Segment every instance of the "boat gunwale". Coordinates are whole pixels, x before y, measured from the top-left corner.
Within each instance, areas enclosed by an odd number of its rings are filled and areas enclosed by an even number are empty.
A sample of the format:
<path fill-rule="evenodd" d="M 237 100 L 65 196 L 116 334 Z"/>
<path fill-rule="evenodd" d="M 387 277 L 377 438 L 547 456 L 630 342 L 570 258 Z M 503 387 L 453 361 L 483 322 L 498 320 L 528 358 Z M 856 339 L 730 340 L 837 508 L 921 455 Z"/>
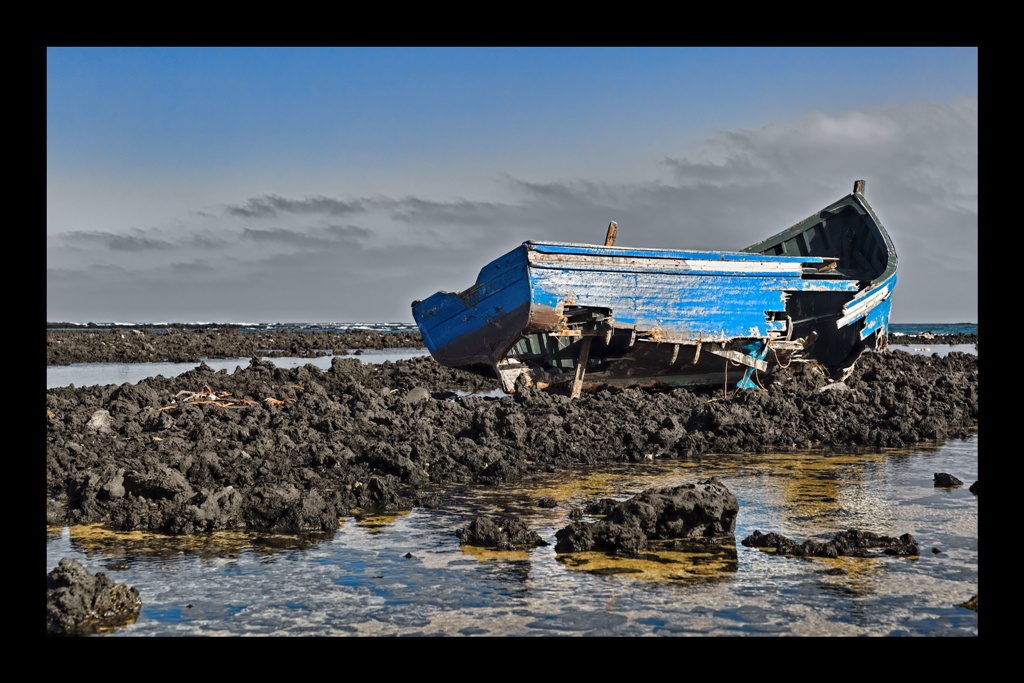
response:
<path fill-rule="evenodd" d="M 771 255 L 733 250 L 694 250 L 612 246 L 583 243 L 527 240 L 521 244 L 528 250 L 548 254 L 574 254 L 613 257 L 631 257 L 650 259 L 684 259 L 706 261 L 758 261 L 782 263 L 823 263 L 830 257 L 808 256 Z"/>
<path fill-rule="evenodd" d="M 743 252 L 758 253 L 791 239 L 815 226 L 823 222 L 823 214 L 837 214 L 847 207 L 851 207 L 864 217 L 864 221 L 882 241 L 886 251 L 886 263 L 880 273 L 867 280 L 866 284 L 879 284 L 889 279 L 898 268 L 898 258 L 890 235 L 871 207 L 863 193 L 854 191 L 793 225 L 775 234 L 742 249 Z"/>

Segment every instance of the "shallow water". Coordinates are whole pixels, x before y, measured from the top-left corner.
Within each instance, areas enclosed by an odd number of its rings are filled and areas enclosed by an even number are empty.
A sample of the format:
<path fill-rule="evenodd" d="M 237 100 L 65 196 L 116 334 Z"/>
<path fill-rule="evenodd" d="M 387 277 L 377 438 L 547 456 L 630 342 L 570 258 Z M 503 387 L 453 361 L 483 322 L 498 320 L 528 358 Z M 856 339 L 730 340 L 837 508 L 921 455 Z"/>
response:
<path fill-rule="evenodd" d="M 818 453 L 706 456 L 700 461 L 653 460 L 638 464 L 549 475 L 513 488 L 446 491 L 443 506 L 387 517 L 347 517 L 335 534 L 314 543 L 294 538 L 224 534 L 173 539 L 138 533 L 112 533 L 93 527 L 47 528 L 47 573 L 64 557 L 76 559 L 92 573 L 104 571 L 114 582 L 138 588 L 143 606 L 135 623 L 95 637 L 291 635 L 295 636 L 978 636 L 978 613 L 960 605 L 978 594 L 978 499 L 968 489 L 978 478 L 978 436 L 909 450 L 849 455 Z M 695 482 L 716 475 L 740 501 L 736 532 L 718 554 L 653 551 L 643 559 L 616 559 L 597 554 L 561 555 L 554 552 L 556 531 L 569 524 L 569 511 L 605 497 L 623 500 L 647 488 Z M 893 536 L 910 533 L 921 547 L 918 558 L 891 557 L 878 552 L 862 558 L 786 558 L 740 543 L 755 531 L 779 533 L 796 541 L 828 539 L 849 528 Z M 456 534 L 479 514 L 516 513 L 550 545 L 525 551 L 499 552 L 460 546 Z M 950 473 L 965 484 L 952 490 L 934 487 L 935 473 Z M 118 384 L 131 379 L 109 379 L 113 364 L 104 364 L 106 376 L 93 384 Z M 538 499 L 549 496 L 558 501 L 555 508 L 539 507 Z M 296 365 L 322 362 L 326 359 L 295 359 Z M 283 368 L 291 361 L 269 358 Z"/>
<path fill-rule="evenodd" d="M 60 366 L 47 366 L 47 389 L 73 385 L 79 387 L 114 384 L 135 383 L 150 377 L 162 376 L 168 378 L 175 377 L 196 368 L 199 364 L 195 362 L 159 362 L 155 363 L 82 363 Z M 394 362 L 410 358 L 430 355 L 426 349 L 404 348 L 388 349 L 368 349 L 352 350 L 342 358 L 354 358 L 370 363 Z M 287 369 L 312 365 L 322 370 L 329 370 L 334 356 L 314 357 L 265 357 L 261 360 L 272 362 L 278 368 Z M 236 369 L 249 367 L 251 357 L 221 359 L 205 359 L 201 361 L 215 371 L 225 370 L 230 373 Z"/>
<path fill-rule="evenodd" d="M 672 636 L 695 635 L 894 636 L 978 636 L 978 613 L 959 605 L 978 593 L 978 500 L 967 488 L 977 480 L 978 437 L 929 449 L 859 455 L 788 454 L 706 456 L 702 462 L 663 461 L 550 476 L 513 489 L 450 491 L 441 510 L 418 509 L 394 517 L 346 518 L 335 535 L 304 549 L 296 539 L 224 534 L 182 540 L 136 533 L 117 534 L 90 527 L 50 528 L 47 533 L 47 572 L 66 556 L 139 590 L 143 605 L 135 623 L 98 637 L 202 635 L 311 635 Z M 735 538 L 717 555 L 657 551 L 643 560 L 619 560 L 594 553 L 562 556 L 554 552 L 555 532 L 569 523 L 569 510 L 605 496 L 622 500 L 650 487 L 696 482 L 711 476 L 721 479 L 741 503 Z M 850 527 L 892 536 L 911 533 L 921 547 L 918 558 L 890 557 L 879 552 L 865 558 L 791 559 L 740 544 L 756 530 L 779 533 L 797 541 L 825 540 Z M 460 546 L 456 534 L 477 515 L 515 512 L 550 545 L 525 551 L 499 552 Z M 938 471 L 955 475 L 965 486 L 952 489 L 934 488 L 933 477 Z M 536 503 L 541 496 L 553 496 L 559 505 L 544 509 Z"/>

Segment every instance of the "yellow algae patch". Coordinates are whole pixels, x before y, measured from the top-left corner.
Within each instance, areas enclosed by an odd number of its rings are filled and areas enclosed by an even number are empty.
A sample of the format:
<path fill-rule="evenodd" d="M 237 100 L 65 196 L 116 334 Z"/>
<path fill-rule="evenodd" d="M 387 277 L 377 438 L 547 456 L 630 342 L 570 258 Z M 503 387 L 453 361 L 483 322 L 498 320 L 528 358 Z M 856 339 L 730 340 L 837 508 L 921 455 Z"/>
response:
<path fill-rule="evenodd" d="M 526 550 L 499 550 L 477 546 L 467 545 L 460 545 L 462 553 L 480 562 L 493 561 L 529 561 L 530 557 L 530 551 Z"/>
<path fill-rule="evenodd" d="M 653 548 L 636 557 L 622 557 L 600 552 L 567 553 L 558 555 L 557 560 L 568 568 L 599 575 L 619 575 L 632 579 L 655 582 L 700 583 L 728 579 L 737 572 L 737 559 L 735 548 L 717 552 L 702 552 L 678 551 L 659 549 L 655 543 Z"/>
<path fill-rule="evenodd" d="M 379 531 L 410 513 L 410 511 L 400 511 L 395 513 L 383 514 L 362 514 L 356 513 L 353 516 L 357 525 L 371 531 Z"/>
<path fill-rule="evenodd" d="M 106 528 L 101 524 L 68 526 L 71 543 L 85 552 L 93 552 L 111 555 L 137 555 L 164 556 L 182 553 L 215 556 L 235 556 L 247 549 L 271 552 L 288 549 L 309 547 L 325 539 L 327 535 L 302 535 L 259 533 L 244 531 L 221 531 L 188 535 L 172 535 L 138 531 L 119 531 Z"/>
<path fill-rule="evenodd" d="M 855 596 L 865 596 L 875 594 L 886 562 L 897 561 L 902 558 L 841 556 L 836 558 L 807 558 L 820 563 L 825 567 L 819 579 L 822 585 L 839 588 Z"/>
<path fill-rule="evenodd" d="M 216 532 L 200 535 L 179 536 L 137 531 L 118 531 L 109 529 L 99 524 L 69 526 L 70 539 L 72 544 L 87 552 L 96 552 L 114 555 L 123 554 L 158 555 L 176 554 L 182 552 L 212 552 L 234 554 L 252 545 L 251 537 L 240 532 Z"/>
<path fill-rule="evenodd" d="M 582 505 L 603 498 L 619 498 L 630 497 L 647 488 L 670 486 L 693 481 L 697 474 L 687 471 L 688 467 L 693 467 L 692 463 L 674 461 L 663 467 L 659 467 L 657 471 L 633 468 L 620 471 L 585 473 L 567 480 L 563 477 L 549 485 L 544 484 L 522 491 L 528 495 L 539 500 L 546 497 L 554 498 L 560 506 L 570 506 Z"/>

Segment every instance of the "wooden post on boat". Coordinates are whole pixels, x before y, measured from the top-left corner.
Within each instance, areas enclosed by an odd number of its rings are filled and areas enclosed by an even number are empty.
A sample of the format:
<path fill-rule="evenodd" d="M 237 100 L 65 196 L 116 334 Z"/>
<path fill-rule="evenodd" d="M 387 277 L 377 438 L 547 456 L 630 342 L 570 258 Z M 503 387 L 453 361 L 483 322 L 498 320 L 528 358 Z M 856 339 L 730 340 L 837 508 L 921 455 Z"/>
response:
<path fill-rule="evenodd" d="M 581 341 L 580 354 L 577 363 L 575 376 L 572 387 L 571 394 L 571 398 L 575 399 L 581 394 L 587 361 L 588 361 L 590 347 L 593 337 L 591 336 L 584 336 Z"/>
<path fill-rule="evenodd" d="M 605 241 L 605 246 L 612 246 L 614 245 L 617 233 L 617 223 L 613 221 L 608 225 Z"/>

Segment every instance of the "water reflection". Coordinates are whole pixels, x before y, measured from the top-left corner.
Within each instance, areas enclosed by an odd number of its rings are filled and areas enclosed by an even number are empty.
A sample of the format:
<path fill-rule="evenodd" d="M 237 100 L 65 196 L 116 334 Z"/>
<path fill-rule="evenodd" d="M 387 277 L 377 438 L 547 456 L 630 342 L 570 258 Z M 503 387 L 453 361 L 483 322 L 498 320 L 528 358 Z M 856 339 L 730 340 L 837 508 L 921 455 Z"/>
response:
<path fill-rule="evenodd" d="M 814 574 L 822 589 L 830 591 L 845 598 L 866 597 L 875 592 L 877 582 L 875 578 L 882 569 L 880 565 L 885 562 L 897 561 L 891 558 L 842 556 L 837 558 L 807 558 L 817 560 L 816 565 L 823 567 Z M 900 558 L 905 561 L 913 561 L 914 558 Z"/>
<path fill-rule="evenodd" d="M 683 551 L 663 549 L 662 544 L 671 547 L 671 543 L 651 542 L 646 552 L 637 557 L 622 557 L 607 553 L 594 552 L 558 554 L 558 561 L 566 567 L 598 575 L 624 575 L 628 578 L 654 582 L 666 582 L 692 584 L 701 582 L 726 580 L 738 571 L 738 560 L 735 538 L 726 539 L 716 548 L 703 551 Z"/>
<path fill-rule="evenodd" d="M 236 558 L 244 552 L 270 554 L 287 551 L 308 549 L 331 539 L 334 533 L 316 533 L 293 535 L 235 531 L 223 531 L 191 535 L 168 535 L 135 531 L 118 531 L 105 528 L 100 524 L 63 527 L 47 527 L 47 539 L 64 538 L 73 550 L 89 556 L 103 556 L 115 559 L 116 569 L 127 569 L 132 561 L 175 558 L 186 555 L 209 559 Z"/>
<path fill-rule="evenodd" d="M 355 522 L 360 527 L 372 533 L 379 533 L 387 527 L 403 517 L 409 514 L 409 511 L 402 511 L 389 514 L 370 514 L 356 513 L 353 518 Z"/>
<path fill-rule="evenodd" d="M 489 489 L 452 488 L 441 491 L 441 507 L 384 515 L 352 515 L 327 539 L 222 533 L 187 538 L 116 532 L 95 527 L 47 528 L 48 572 L 64 555 L 80 560 L 91 572 L 117 570 L 110 578 L 138 588 L 144 605 L 136 623 L 103 637 L 142 635 L 742 635 L 977 635 L 977 612 L 960 606 L 977 594 L 977 499 L 966 486 L 950 490 L 934 488 L 934 472 L 949 472 L 969 484 L 977 479 L 978 441 L 977 437 L 909 450 L 853 454 L 801 453 L 707 456 L 698 461 L 662 460 L 544 474 L 512 486 Z M 735 535 L 716 547 L 681 548 L 670 542 L 653 542 L 640 558 L 620 558 L 600 553 L 559 554 L 554 551 L 555 533 L 573 520 L 591 502 L 607 498 L 623 501 L 649 488 L 687 484 L 717 476 L 740 502 Z M 888 557 L 792 558 L 738 543 L 755 531 L 780 533 L 796 541 L 826 540 L 851 527 L 890 536 L 911 533 L 921 546 L 920 558 Z M 460 545 L 456 532 L 481 515 L 514 514 L 551 545 L 518 551 L 496 551 Z"/>

